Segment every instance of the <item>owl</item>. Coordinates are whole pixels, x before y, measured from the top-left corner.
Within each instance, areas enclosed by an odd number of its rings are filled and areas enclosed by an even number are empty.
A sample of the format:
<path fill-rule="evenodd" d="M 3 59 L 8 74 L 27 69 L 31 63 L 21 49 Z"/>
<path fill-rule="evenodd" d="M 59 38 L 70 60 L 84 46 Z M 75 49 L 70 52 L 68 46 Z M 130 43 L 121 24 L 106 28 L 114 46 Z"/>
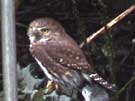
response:
<path fill-rule="evenodd" d="M 77 44 L 67 33 L 61 24 L 53 19 L 49 18 L 40 18 L 31 22 L 29 26 L 27 34 L 29 38 L 30 42 L 30 51 L 32 55 L 39 65 L 43 71 L 46 76 L 52 81 L 59 84 L 60 85 L 70 89 L 78 89 L 80 90 L 82 86 L 86 83 L 92 84 L 94 83 L 92 82 L 97 83 L 107 89 L 112 90 L 113 90 L 114 87 L 106 81 L 100 76 L 99 76 L 88 62 L 86 59 L 86 58 L 82 51 Z"/>

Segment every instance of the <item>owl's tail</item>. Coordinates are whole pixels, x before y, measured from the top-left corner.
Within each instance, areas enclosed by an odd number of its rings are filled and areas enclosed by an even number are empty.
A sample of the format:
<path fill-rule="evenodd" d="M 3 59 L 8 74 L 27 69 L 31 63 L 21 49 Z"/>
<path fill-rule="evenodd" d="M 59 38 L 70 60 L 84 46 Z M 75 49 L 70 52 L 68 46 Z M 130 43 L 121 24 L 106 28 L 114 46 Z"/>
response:
<path fill-rule="evenodd" d="M 112 91 L 116 91 L 116 86 L 113 84 L 108 83 L 108 82 L 101 77 L 101 76 L 96 73 L 92 73 L 94 74 L 90 74 L 89 77 L 96 82 L 107 89 Z"/>

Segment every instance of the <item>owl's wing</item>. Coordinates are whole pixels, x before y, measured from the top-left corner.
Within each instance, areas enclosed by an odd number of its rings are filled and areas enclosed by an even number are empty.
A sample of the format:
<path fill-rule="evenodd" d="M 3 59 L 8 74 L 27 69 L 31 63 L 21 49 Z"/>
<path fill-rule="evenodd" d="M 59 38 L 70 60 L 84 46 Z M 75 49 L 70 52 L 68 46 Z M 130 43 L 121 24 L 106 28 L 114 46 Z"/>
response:
<path fill-rule="evenodd" d="M 54 43 L 43 45 L 45 44 L 39 44 L 33 45 L 32 49 L 31 47 L 31 52 L 35 58 L 39 60 L 42 64 L 43 66 L 48 67 L 47 70 L 53 74 L 60 73 L 58 74 L 62 75 L 66 73 L 66 71 L 74 72 L 73 68 L 74 69 L 76 70 L 80 70 L 84 73 L 87 73 L 89 76 L 91 78 L 96 82 L 103 86 L 104 87 L 110 90 L 112 90 L 116 87 L 111 86 L 113 85 L 107 82 L 101 77 L 96 73 L 87 61 L 81 50 L 77 45 L 73 43 L 73 44 L 61 42 L 59 43 Z M 86 78 L 89 82 L 89 78 L 86 77 L 85 80 Z M 48 76 L 49 78 L 53 78 L 49 75 Z M 60 75 L 59 77 L 61 77 Z"/>
<path fill-rule="evenodd" d="M 84 73 L 89 74 L 89 77 L 93 79 L 93 80 L 101 85 L 106 88 L 110 90 L 114 90 L 116 88 L 111 84 L 110 84 L 94 71 L 93 69 L 87 61 L 85 56 L 84 55 L 82 51 L 78 46 L 77 44 L 73 42 L 71 43 L 64 41 L 63 42 L 55 43 L 48 45 L 46 45 L 45 49 L 50 57 L 57 63 L 61 64 L 63 67 L 67 67 L 73 69 L 80 70 Z M 86 77 L 85 80 L 86 78 L 89 82 L 89 78 Z"/>
<path fill-rule="evenodd" d="M 84 55 L 82 51 L 78 46 L 76 43 L 71 43 L 64 41 L 61 42 L 61 40 L 59 43 L 55 43 L 53 42 L 49 44 L 45 45 L 45 49 L 48 54 L 53 60 L 62 65 L 65 67 L 72 68 L 70 69 L 84 70 L 86 72 L 93 72 L 93 70 L 90 65 L 87 61 L 85 56 Z"/>

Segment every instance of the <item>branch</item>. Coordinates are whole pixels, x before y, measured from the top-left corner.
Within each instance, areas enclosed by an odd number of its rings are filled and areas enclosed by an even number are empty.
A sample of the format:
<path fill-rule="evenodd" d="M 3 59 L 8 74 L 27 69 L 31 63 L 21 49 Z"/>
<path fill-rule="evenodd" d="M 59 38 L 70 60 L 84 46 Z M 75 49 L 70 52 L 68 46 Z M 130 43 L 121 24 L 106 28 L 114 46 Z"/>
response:
<path fill-rule="evenodd" d="M 22 23 L 18 22 L 16 22 L 16 25 L 27 29 L 28 27 L 28 26 Z"/>
<path fill-rule="evenodd" d="M 133 76 L 121 89 L 113 96 L 115 97 L 112 97 L 111 101 L 116 101 L 116 100 L 123 91 L 127 89 L 130 84 L 135 81 L 135 76 Z"/>
<path fill-rule="evenodd" d="M 80 48 L 83 48 L 85 44 L 88 44 L 99 35 L 102 34 L 107 31 L 117 23 L 124 18 L 135 9 L 135 4 L 134 4 L 126 10 L 115 18 L 107 24 L 101 28 L 99 30 L 88 37 L 87 36 L 86 42 L 84 41 L 80 44 Z"/>

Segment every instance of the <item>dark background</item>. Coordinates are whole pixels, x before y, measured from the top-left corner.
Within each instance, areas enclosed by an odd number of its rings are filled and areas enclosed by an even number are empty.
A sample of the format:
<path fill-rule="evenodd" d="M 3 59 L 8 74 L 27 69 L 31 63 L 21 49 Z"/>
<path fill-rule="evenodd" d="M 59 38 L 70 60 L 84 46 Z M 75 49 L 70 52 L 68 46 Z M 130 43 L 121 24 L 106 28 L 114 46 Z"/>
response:
<path fill-rule="evenodd" d="M 17 57 L 17 61 L 21 67 L 25 67 L 34 61 L 29 52 L 29 41 L 27 35 L 26 36 L 27 31 L 27 27 L 23 26 L 28 26 L 31 21 L 40 17 L 50 17 L 55 19 L 59 21 L 65 28 L 69 35 L 73 37 L 79 45 L 87 37 L 99 29 L 121 13 L 129 7 L 134 4 L 135 0 L 116 0 L 118 1 L 110 0 L 16 0 L 16 29 Z M 119 89 L 123 87 L 135 74 L 135 51 L 134 53 L 135 47 L 135 10 L 119 22 L 113 27 L 108 31 L 94 40 L 89 44 L 84 47 L 84 52 L 87 57 L 89 61 L 95 68 L 97 72 L 109 81 L 115 83 Z M 118 101 L 135 101 L 135 92 L 134 81 L 119 95 Z M 2 73 L 0 76 L 2 77 Z"/>

